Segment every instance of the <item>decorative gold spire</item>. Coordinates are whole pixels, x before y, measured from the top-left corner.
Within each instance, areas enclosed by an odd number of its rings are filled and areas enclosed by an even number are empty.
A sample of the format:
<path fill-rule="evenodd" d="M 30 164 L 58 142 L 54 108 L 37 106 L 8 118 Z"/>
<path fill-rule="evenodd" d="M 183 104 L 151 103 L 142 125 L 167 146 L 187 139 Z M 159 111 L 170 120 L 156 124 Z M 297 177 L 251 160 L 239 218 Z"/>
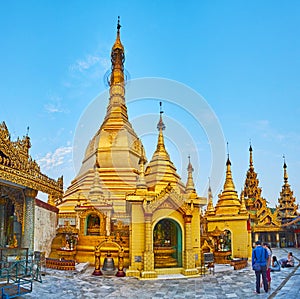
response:
<path fill-rule="evenodd" d="M 142 146 L 142 151 L 141 156 L 139 161 L 140 169 L 137 184 L 137 188 L 142 189 L 147 189 L 147 185 L 145 179 L 145 165 L 147 162 L 145 155 L 145 153 L 143 145 Z"/>
<path fill-rule="evenodd" d="M 155 188 L 155 191 L 158 192 L 167 186 L 168 184 L 173 183 L 177 186 L 184 192 L 185 188 L 184 184 L 182 183 L 174 165 L 170 159 L 169 155 L 165 147 L 164 140 L 163 131 L 165 128 L 162 117 L 163 112 L 162 109 L 162 104 L 160 101 L 160 118 L 157 127 L 158 131 L 159 130 L 157 146 L 151 160 L 147 166 L 145 173 L 146 182 L 149 188 Z"/>
<path fill-rule="evenodd" d="M 242 191 L 241 194 L 241 201 L 240 214 L 246 214 L 247 212 L 245 201 L 244 196 L 244 191 Z"/>
<path fill-rule="evenodd" d="M 157 128 L 159 132 L 157 145 L 156 152 L 164 155 L 169 159 L 169 156 L 165 148 L 164 140 L 163 131 L 166 128 L 162 118 L 163 113 L 162 108 L 162 102 L 159 103 L 160 107 L 160 117 L 159 121 L 157 125 Z"/>
<path fill-rule="evenodd" d="M 194 170 L 190 161 L 190 156 L 188 156 L 189 163 L 187 168 L 188 174 L 188 176 L 186 186 L 186 192 L 193 192 L 195 191 L 195 187 L 192 174 Z"/>
<path fill-rule="evenodd" d="M 287 165 L 285 160 L 285 156 L 283 156 L 284 162 L 283 166 L 284 172 L 284 183 L 282 187 L 282 191 L 280 193 L 280 197 L 278 200 L 279 204 L 276 208 L 277 216 L 278 220 L 282 223 L 285 223 L 292 220 L 298 216 L 298 206 L 296 203 L 296 199 L 293 195 L 293 192 L 288 182 Z"/>
<path fill-rule="evenodd" d="M 235 215 L 239 214 L 241 204 L 238 198 L 238 195 L 235 189 L 235 188 L 232 177 L 231 168 L 231 163 L 229 157 L 229 153 L 226 165 L 227 166 L 226 173 L 226 177 L 224 185 L 224 189 L 222 193 L 220 195 L 219 193 L 219 198 L 217 204 L 215 208 L 215 214 L 218 215 Z"/>
<path fill-rule="evenodd" d="M 213 215 L 215 214 L 215 210 L 213 204 L 213 197 L 211 187 L 209 182 L 208 193 L 208 202 L 206 212 L 207 215 Z"/>
<path fill-rule="evenodd" d="M 250 154 L 249 163 L 249 167 L 250 169 L 254 169 L 253 164 L 252 149 L 251 142 L 250 144 L 249 150 Z"/>
<path fill-rule="evenodd" d="M 284 162 L 283 168 L 284 170 L 284 183 L 287 184 L 288 184 L 288 178 L 287 167 L 285 159 L 285 156 L 283 156 Z"/>
<path fill-rule="evenodd" d="M 259 179 L 257 178 L 257 174 L 254 169 L 252 151 L 253 153 L 251 142 L 250 144 L 249 150 L 250 154 L 249 163 L 249 168 L 247 172 L 245 181 L 244 185 L 244 189 L 243 192 L 246 206 L 248 210 L 258 210 L 255 206 L 255 201 L 257 200 L 262 201 L 266 201 L 261 196 L 262 189 L 259 186 Z"/>
<path fill-rule="evenodd" d="M 112 50 L 119 49 L 124 50 L 124 48 L 121 42 L 120 37 L 120 29 L 121 27 L 120 22 L 120 18 L 118 15 L 117 31 L 117 37 L 115 42 L 112 48 Z"/>
<path fill-rule="evenodd" d="M 121 27 L 119 17 L 118 18 L 117 31 L 117 35 L 116 40 L 112 48 L 111 54 L 112 70 L 112 71 L 110 79 L 110 86 L 114 85 L 115 84 L 124 84 L 124 63 L 125 57 L 124 52 L 124 48 L 121 42 L 120 37 L 120 29 Z"/>
<path fill-rule="evenodd" d="M 116 40 L 112 48 L 111 53 L 111 73 L 109 81 L 110 89 L 110 93 L 109 104 L 107 108 L 107 111 L 103 125 L 106 125 L 107 122 L 114 123 L 116 129 L 124 126 L 124 121 L 128 126 L 132 126 L 128 122 L 128 118 L 127 109 L 125 99 L 124 60 L 125 62 L 124 48 L 121 42 L 120 37 L 120 29 L 121 27 L 118 16 L 117 35 Z"/>
<path fill-rule="evenodd" d="M 226 164 L 227 167 L 226 172 L 226 177 L 223 189 L 225 190 L 223 191 L 235 191 L 235 187 L 232 179 L 231 164 L 229 157 L 229 153 L 228 156 L 228 158 Z"/>
<path fill-rule="evenodd" d="M 103 192 L 100 179 L 98 167 L 97 162 L 96 165 L 94 167 L 94 180 L 89 193 L 89 198 L 93 203 L 93 201 L 95 202 L 102 201 L 104 197 L 103 196 Z"/>

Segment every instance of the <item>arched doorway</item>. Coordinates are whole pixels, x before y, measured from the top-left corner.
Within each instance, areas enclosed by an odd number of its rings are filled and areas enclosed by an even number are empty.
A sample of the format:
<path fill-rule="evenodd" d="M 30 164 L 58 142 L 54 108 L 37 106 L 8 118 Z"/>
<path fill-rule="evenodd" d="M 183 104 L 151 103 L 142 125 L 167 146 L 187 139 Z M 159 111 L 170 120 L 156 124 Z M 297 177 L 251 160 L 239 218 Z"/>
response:
<path fill-rule="evenodd" d="M 165 218 L 159 221 L 155 226 L 153 232 L 153 243 L 155 268 L 182 267 L 182 232 L 180 227 L 178 223 L 172 219 Z"/>

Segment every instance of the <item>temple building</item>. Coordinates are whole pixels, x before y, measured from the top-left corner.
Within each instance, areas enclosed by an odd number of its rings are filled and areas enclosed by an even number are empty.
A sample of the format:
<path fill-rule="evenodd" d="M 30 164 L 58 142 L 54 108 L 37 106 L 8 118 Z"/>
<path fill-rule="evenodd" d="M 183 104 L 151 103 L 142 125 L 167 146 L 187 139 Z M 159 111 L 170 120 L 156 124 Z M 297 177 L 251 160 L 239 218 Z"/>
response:
<path fill-rule="evenodd" d="M 190 159 L 188 165 L 188 177 L 186 185 L 182 182 L 166 149 L 163 132 L 165 127 L 161 102 L 157 126 L 158 132 L 157 146 L 149 163 L 147 164 L 146 154 L 142 143 L 135 132 L 128 118 L 125 96 L 124 61 L 125 60 L 124 49 L 120 37 L 120 25 L 118 21 L 116 40 L 111 51 L 111 67 L 109 99 L 105 118 L 99 129 L 89 143 L 87 147 L 80 171 L 67 189 L 63 198 L 55 203 L 59 210 L 59 226 L 58 233 L 52 244 L 51 257 L 72 257 L 81 262 L 95 262 L 94 252 L 96 247 L 101 253 L 100 261 L 102 265 L 107 254 L 117 262 L 121 251 L 124 256 L 124 265 L 127 269 L 126 275 L 147 278 L 155 278 L 160 273 L 167 273 L 161 268 L 171 268 L 173 273 L 181 273 L 185 275 L 193 275 L 198 273 L 198 267 L 201 261 L 200 242 L 200 210 L 206 203 L 206 198 L 199 197 L 195 190 L 192 173 L 193 169 Z"/>
<path fill-rule="evenodd" d="M 224 264 L 228 258 L 246 258 L 251 257 L 252 248 L 251 239 L 251 231 L 249 228 L 249 214 L 246 208 L 243 193 L 240 200 L 239 198 L 232 178 L 231 163 L 229 155 L 226 164 L 226 176 L 223 191 L 218 196 L 218 200 L 216 206 L 213 206 L 212 197 L 210 196 L 205 216 L 207 223 L 207 234 L 212 236 L 214 239 L 212 245 L 214 248 L 214 253 L 216 261 Z"/>
<path fill-rule="evenodd" d="M 286 224 L 296 219 L 299 214 L 297 211 L 298 207 L 295 203 L 296 200 L 288 182 L 287 166 L 284 160 L 284 166 L 283 164 L 284 174 L 284 184 L 280 193 L 280 197 L 278 200 L 279 205 L 274 208 L 267 207 L 267 201 L 261 195 L 262 190 L 259 186 L 259 181 L 253 165 L 253 150 L 251 144 L 249 150 L 250 155 L 249 160 L 249 168 L 247 172 L 243 190 L 246 207 L 250 215 L 252 237 L 252 241 L 254 242 L 259 239 L 265 242 L 270 243 L 272 247 L 283 247 L 296 245 L 297 239 L 292 232 L 288 230 Z"/>
<path fill-rule="evenodd" d="M 41 173 L 40 168 L 36 161 L 31 158 L 29 151 L 31 144 L 28 134 L 21 139 L 18 138 L 16 141 L 12 141 L 6 124 L 3 121 L 0 125 L 0 248 L 17 248 L 21 247 L 26 248 L 31 251 L 42 251 L 49 255 L 51 248 L 51 241 L 56 234 L 56 230 L 58 209 L 53 206 L 54 202 L 62 198 L 63 192 L 63 181 L 62 177 L 57 180 L 52 179 Z M 38 191 L 48 194 L 49 204 L 39 200 L 36 198 Z"/>

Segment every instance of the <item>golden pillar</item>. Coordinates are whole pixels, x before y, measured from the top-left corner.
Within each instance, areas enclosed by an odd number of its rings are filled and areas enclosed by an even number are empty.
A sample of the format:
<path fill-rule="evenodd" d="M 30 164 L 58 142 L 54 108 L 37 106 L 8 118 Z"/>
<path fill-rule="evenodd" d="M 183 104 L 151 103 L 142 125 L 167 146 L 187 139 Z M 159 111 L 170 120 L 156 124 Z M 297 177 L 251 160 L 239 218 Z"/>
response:
<path fill-rule="evenodd" d="M 194 275 L 198 273 L 195 263 L 195 258 L 192 245 L 192 228 L 191 223 L 192 219 L 192 215 L 188 214 L 184 217 L 185 223 L 185 246 L 184 255 L 183 268 L 184 266 L 183 274 L 186 275 Z"/>
<path fill-rule="evenodd" d="M 276 234 L 276 245 L 279 249 L 280 245 L 280 239 L 278 231 Z"/>
<path fill-rule="evenodd" d="M 151 221 L 152 219 L 152 214 L 146 214 L 145 217 L 145 241 L 144 262 L 144 268 L 141 274 L 143 278 L 153 278 L 157 277 L 157 275 L 154 269 L 154 262 L 153 241 L 153 237 Z"/>

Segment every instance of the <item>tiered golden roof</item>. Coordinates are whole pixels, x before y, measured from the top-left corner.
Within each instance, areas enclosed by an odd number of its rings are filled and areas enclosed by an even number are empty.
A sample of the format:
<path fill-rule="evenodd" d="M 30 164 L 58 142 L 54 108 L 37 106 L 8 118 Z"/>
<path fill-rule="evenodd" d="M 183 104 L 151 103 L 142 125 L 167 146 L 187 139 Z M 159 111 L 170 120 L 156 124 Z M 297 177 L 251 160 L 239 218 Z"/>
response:
<path fill-rule="evenodd" d="M 219 193 L 219 198 L 215 208 L 215 214 L 224 216 L 227 215 L 235 215 L 239 214 L 241 206 L 241 204 L 238 198 L 238 195 L 233 182 L 231 168 L 231 163 L 228 155 L 228 158 L 226 164 L 226 177 L 222 193 L 220 195 Z"/>
<path fill-rule="evenodd" d="M 279 224 L 275 216 L 267 205 L 267 201 L 261 196 L 262 190 L 259 186 L 259 180 L 255 171 L 253 163 L 253 150 L 250 144 L 249 151 L 249 168 L 247 172 L 245 181 L 244 186 L 243 194 L 245 201 L 246 207 L 250 214 L 251 226 L 254 232 L 257 231 L 274 229 L 277 230 L 279 229 Z"/>
<path fill-rule="evenodd" d="M 147 167 L 145 173 L 145 179 L 147 183 L 147 186 L 154 190 L 152 191 L 158 192 L 164 188 L 164 187 L 170 183 L 179 188 L 180 192 L 184 192 L 185 188 L 183 184 L 180 179 L 180 176 L 177 174 L 176 169 L 170 158 L 165 146 L 163 131 L 165 128 L 162 117 L 163 113 L 161 109 L 160 116 L 157 128 L 159 132 L 158 137 L 157 146 L 152 158 Z M 160 106 L 161 108 L 161 101 Z"/>
<path fill-rule="evenodd" d="M 287 167 L 285 160 L 284 163 L 283 168 L 284 170 L 284 183 L 282 187 L 282 191 L 280 193 L 280 197 L 278 200 L 279 205 L 275 207 L 277 208 L 276 209 L 275 213 L 278 219 L 281 223 L 285 223 L 291 221 L 296 218 L 299 214 L 297 211 L 299 206 L 295 203 L 297 199 L 293 196 L 293 192 L 288 182 L 288 178 Z"/>

